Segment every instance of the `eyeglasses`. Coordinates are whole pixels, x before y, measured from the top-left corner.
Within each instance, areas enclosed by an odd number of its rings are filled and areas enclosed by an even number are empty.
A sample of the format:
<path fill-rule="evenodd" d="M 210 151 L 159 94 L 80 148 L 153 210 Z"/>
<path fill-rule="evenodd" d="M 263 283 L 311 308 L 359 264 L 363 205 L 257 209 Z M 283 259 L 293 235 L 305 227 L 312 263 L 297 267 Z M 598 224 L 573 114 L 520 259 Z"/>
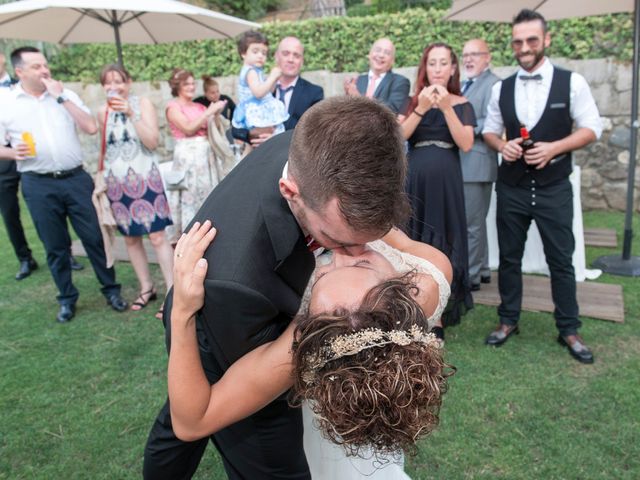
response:
<path fill-rule="evenodd" d="M 380 47 L 375 47 L 372 49 L 372 53 L 377 54 L 382 54 L 386 56 L 391 56 L 393 55 L 393 51 L 389 49 L 385 49 Z"/>
<path fill-rule="evenodd" d="M 524 40 L 520 39 L 512 39 L 511 44 L 513 49 L 518 50 L 522 48 L 525 41 L 530 48 L 537 48 L 541 42 L 541 38 L 536 36 L 532 36 L 534 37 L 529 37 Z"/>
<path fill-rule="evenodd" d="M 481 57 L 485 55 L 488 55 L 488 52 L 472 52 L 468 53 L 463 53 L 461 57 L 463 58 L 461 59 L 477 58 Z"/>

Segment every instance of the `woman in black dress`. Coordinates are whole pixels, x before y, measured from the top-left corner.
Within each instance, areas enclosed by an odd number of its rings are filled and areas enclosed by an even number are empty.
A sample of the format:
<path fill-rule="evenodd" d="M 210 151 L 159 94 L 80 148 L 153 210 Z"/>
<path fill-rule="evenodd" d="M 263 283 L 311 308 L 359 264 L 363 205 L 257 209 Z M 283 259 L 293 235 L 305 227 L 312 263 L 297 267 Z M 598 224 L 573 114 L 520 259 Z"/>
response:
<path fill-rule="evenodd" d="M 459 70 L 457 58 L 451 47 L 443 43 L 434 43 L 425 48 L 418 71 L 415 94 L 412 98 L 402 125 L 404 136 L 409 142 L 409 169 L 406 189 L 412 205 L 412 215 L 407 228 L 409 237 L 436 247 L 447 255 L 453 266 L 453 279 L 449 304 L 442 318 L 441 325 L 434 326 L 434 334 L 444 339 L 443 327 L 459 323 L 462 315 L 473 306 L 468 275 L 467 229 L 466 225 L 462 175 L 458 150 L 470 151 L 474 138 L 473 127 L 477 124 L 472 105 L 460 94 Z"/>

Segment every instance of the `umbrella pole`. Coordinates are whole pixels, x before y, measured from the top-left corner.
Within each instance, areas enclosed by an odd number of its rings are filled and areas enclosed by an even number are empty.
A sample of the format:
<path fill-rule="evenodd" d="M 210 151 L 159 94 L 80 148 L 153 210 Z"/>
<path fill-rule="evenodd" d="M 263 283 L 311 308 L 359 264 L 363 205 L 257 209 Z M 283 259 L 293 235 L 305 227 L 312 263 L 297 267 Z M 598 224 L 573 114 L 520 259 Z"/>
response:
<path fill-rule="evenodd" d="M 112 25 L 114 29 L 116 47 L 117 51 L 118 64 L 122 67 L 124 67 L 122 50 L 122 46 L 119 29 L 121 24 L 117 17 L 117 14 L 115 10 L 112 10 Z"/>
<path fill-rule="evenodd" d="M 593 266 L 600 268 L 605 272 L 617 275 L 632 276 L 640 276 L 640 257 L 631 255 L 632 237 L 633 239 L 632 222 L 634 207 L 634 190 L 638 129 L 640 125 L 638 118 L 639 60 L 640 24 L 640 0 L 635 0 L 634 17 L 634 47 L 632 73 L 632 93 L 630 137 L 630 154 L 628 172 L 628 179 L 623 248 L 622 256 L 614 255 L 600 257 L 594 261 Z"/>

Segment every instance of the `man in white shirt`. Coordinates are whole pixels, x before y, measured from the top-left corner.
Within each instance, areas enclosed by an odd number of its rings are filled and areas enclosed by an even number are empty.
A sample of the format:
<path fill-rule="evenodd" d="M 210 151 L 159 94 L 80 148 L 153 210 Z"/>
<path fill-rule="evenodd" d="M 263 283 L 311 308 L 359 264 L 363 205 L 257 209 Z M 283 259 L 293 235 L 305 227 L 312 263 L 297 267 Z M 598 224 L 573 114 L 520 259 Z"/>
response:
<path fill-rule="evenodd" d="M 97 132 L 96 122 L 88 109 L 74 92 L 63 88 L 62 82 L 52 80 L 46 59 L 39 50 L 32 47 L 24 47 L 13 51 L 11 61 L 19 82 L 3 101 L 3 107 L 0 111 L 0 138 L 10 137 L 11 147 L 0 147 L 0 160 L 15 160 L 22 177 L 22 191 L 39 236 L 45 247 L 48 265 L 59 291 L 58 300 L 61 307 L 55 319 L 62 324 L 70 321 L 75 314 L 75 307 L 79 294 L 71 279 L 70 240 L 67 228 L 67 216 L 81 240 L 100 283 L 108 305 L 118 311 L 125 311 L 127 304 L 120 295 L 120 285 L 116 282 L 114 268 L 106 268 L 106 259 L 97 217 L 91 201 L 93 182 L 82 166 L 82 152 L 76 131 L 76 127 L 91 135 Z M 34 144 L 30 147 L 24 133 L 30 134 Z"/>
<path fill-rule="evenodd" d="M 395 60 L 395 45 L 387 38 L 382 38 L 373 43 L 368 56 L 370 69 L 368 74 L 347 78 L 344 84 L 345 94 L 350 95 L 360 95 L 379 100 L 397 114 L 404 115 L 408 103 L 410 83 L 406 77 L 392 72 L 392 68 Z"/>
<path fill-rule="evenodd" d="M 502 155 L 503 160 L 498 172 L 497 191 L 497 224 L 500 253 L 499 286 L 501 301 L 498 311 L 500 326 L 487 337 L 486 344 L 499 346 L 518 330 L 522 293 L 521 262 L 530 221 L 535 220 L 540 232 L 551 275 L 552 295 L 555 307 L 554 315 L 559 333 L 558 340 L 575 359 L 583 363 L 594 363 L 593 355 L 577 333 L 581 325 L 576 297 L 575 275 L 572 260 L 575 243 L 572 230 L 573 215 L 572 190 L 568 177 L 572 168 L 571 152 L 596 140 L 602 132 L 600 116 L 586 81 L 582 76 L 553 66 L 545 55 L 545 48 L 550 45 L 551 38 L 544 19 L 539 13 L 524 9 L 514 18 L 512 32 L 512 49 L 521 68 L 516 74 L 494 85 L 483 132 L 486 143 Z M 525 151 L 522 147 L 524 128 L 528 131 L 535 145 Z M 506 129 L 506 139 L 501 138 Z"/>

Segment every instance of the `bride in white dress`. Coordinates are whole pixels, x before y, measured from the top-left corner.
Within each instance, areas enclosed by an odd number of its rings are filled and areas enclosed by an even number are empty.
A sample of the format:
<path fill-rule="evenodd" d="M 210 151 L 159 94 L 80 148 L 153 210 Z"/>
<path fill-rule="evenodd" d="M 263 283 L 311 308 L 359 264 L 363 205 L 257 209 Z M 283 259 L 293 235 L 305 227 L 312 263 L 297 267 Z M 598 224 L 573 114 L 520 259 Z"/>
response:
<path fill-rule="evenodd" d="M 168 381 L 173 427 L 179 438 L 190 440 L 207 436 L 255 412 L 292 387 L 295 401 L 304 403 L 305 433 L 303 441 L 313 479 L 373 478 L 377 480 L 407 479 L 403 467 L 402 448 L 413 448 L 417 439 L 435 428 L 442 394 L 446 391 L 447 366 L 433 336 L 426 333 L 441 314 L 450 293 L 451 266 L 444 254 L 425 244 L 412 241 L 396 228 L 380 241 L 372 242 L 366 252 L 356 257 L 336 254 L 321 258 L 303 300 L 300 314 L 277 340 L 257 348 L 237 361 L 216 384 L 210 386 L 198 362 L 183 360 L 197 358 L 197 344 L 188 335 L 195 337 L 194 315 L 202 306 L 204 293 L 202 286 L 207 267 L 202 255 L 215 236 L 210 221 L 200 225 L 196 223 L 177 245 L 174 269 L 174 297 L 171 320 L 173 329 Z M 371 397 L 370 392 L 381 393 L 383 409 L 358 405 L 363 397 Z M 351 375 L 353 371 L 365 371 L 377 384 L 362 395 L 368 381 Z M 342 392 L 332 390 L 346 383 L 350 375 L 355 387 Z M 194 398 L 200 399 L 203 408 L 194 409 Z M 243 398 L 242 402 L 227 402 L 229 398 Z M 385 372 L 383 364 L 391 365 L 391 372 Z M 379 357 L 389 357 L 380 363 Z M 410 382 L 402 382 L 409 375 Z"/>
<path fill-rule="evenodd" d="M 355 480 L 365 478 L 375 480 L 406 480 L 410 478 L 404 471 L 404 456 L 402 452 L 389 455 L 381 454 L 370 448 L 361 449 L 356 456 L 347 456 L 344 448 L 326 439 L 317 427 L 316 416 L 307 403 L 302 404 L 304 428 L 304 447 L 312 478 L 320 480 L 326 479 Z M 383 255 L 397 272 L 402 274 L 414 271 L 418 273 L 431 276 L 438 286 L 438 300 L 436 308 L 427 319 L 429 331 L 441 315 L 447 303 L 450 291 L 449 283 L 443 272 L 428 260 L 394 248 L 381 240 L 368 244 L 369 248 Z M 303 299 L 301 310 L 307 309 L 311 293 L 311 288 L 324 265 L 332 265 L 331 251 L 317 258 L 318 269 L 312 276 Z"/>

